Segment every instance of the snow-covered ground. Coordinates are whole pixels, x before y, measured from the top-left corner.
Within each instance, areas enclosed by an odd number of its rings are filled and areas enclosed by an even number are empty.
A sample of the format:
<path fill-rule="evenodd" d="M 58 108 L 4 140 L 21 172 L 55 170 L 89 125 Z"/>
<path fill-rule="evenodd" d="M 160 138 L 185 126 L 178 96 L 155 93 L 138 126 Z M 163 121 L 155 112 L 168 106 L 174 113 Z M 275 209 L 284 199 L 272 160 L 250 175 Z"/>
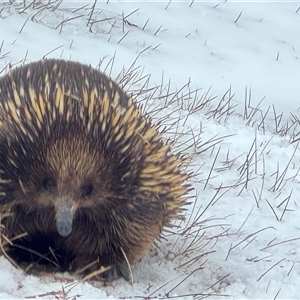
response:
<path fill-rule="evenodd" d="M 9 64 L 13 67 L 48 57 L 71 59 L 99 68 L 120 82 L 129 93 L 137 94 L 140 89 L 149 91 L 137 97 L 157 122 L 160 118 L 169 129 L 165 138 L 177 139 L 176 148 L 193 157 L 190 168 L 196 175 L 190 180 L 195 189 L 193 201 L 188 210 L 185 222 L 177 232 L 167 234 L 157 245 L 133 270 L 133 286 L 121 279 L 106 286 L 93 282 L 82 282 L 65 274 L 59 274 L 36 277 L 27 275 L 13 267 L 4 257 L 0 257 L 0 298 L 80 299 L 93 298 L 196 298 L 299 298 L 300 244 L 299 174 L 300 166 L 299 140 L 300 52 L 300 4 L 295 2 L 253 1 L 242 2 L 220 1 L 108 1 L 94 5 L 94 1 L 26 1 L 0 1 L 0 75 L 4 75 Z"/>

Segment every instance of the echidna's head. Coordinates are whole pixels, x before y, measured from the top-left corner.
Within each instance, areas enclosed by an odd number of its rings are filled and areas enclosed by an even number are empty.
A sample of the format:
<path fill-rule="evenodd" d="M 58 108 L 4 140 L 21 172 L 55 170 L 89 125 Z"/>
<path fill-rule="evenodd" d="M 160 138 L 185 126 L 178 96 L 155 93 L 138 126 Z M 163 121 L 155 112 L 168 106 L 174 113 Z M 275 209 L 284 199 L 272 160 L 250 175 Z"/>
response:
<path fill-rule="evenodd" d="M 102 216 L 105 223 L 105 216 L 127 218 L 132 212 L 144 223 L 143 214 L 149 219 L 149 214 L 160 215 L 165 211 L 165 217 L 162 223 L 167 223 L 169 219 L 177 215 L 184 200 L 182 196 L 186 193 L 186 187 L 183 183 L 187 176 L 179 171 L 180 159 L 170 154 L 169 145 L 163 143 L 157 129 L 141 112 L 131 99 L 103 74 L 82 65 L 53 60 L 47 60 L 15 70 L 1 79 L 0 85 L 0 204 L 2 212 L 18 205 L 30 213 L 33 210 L 45 209 L 54 215 L 57 231 L 62 236 L 71 235 L 73 218 L 82 218 L 81 212 L 91 215 L 97 210 L 97 223 Z M 44 220 L 43 226 L 52 221 Z"/>
<path fill-rule="evenodd" d="M 54 207 L 57 231 L 62 236 L 68 236 L 72 230 L 72 223 L 75 215 L 78 210 L 91 212 L 95 211 L 109 214 L 109 210 L 114 209 L 118 206 L 126 205 L 129 194 L 133 196 L 132 191 L 138 184 L 137 164 L 132 161 L 139 160 L 138 153 L 134 152 L 137 157 L 132 158 L 129 151 L 122 152 L 117 149 L 123 145 L 113 144 L 117 147 L 115 150 L 102 143 L 100 139 L 106 139 L 94 127 L 89 130 L 81 124 L 74 122 L 68 123 L 60 115 L 54 125 L 48 130 L 46 121 L 33 139 L 22 132 L 14 130 L 15 139 L 11 136 L 0 138 L 1 167 L 3 171 L 1 185 L 3 193 L 1 202 L 10 205 L 20 205 L 29 212 L 33 209 L 40 211 Z M 133 147 L 136 142 L 133 138 L 130 142 Z"/>

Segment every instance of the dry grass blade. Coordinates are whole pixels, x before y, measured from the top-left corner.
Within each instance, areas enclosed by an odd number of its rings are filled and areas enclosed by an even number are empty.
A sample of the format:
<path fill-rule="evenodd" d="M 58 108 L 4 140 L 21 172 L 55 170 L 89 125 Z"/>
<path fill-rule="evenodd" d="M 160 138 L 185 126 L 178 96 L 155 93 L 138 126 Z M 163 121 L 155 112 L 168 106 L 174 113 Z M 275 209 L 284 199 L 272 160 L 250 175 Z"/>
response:
<path fill-rule="evenodd" d="M 61 45 L 57 47 L 50 51 L 44 55 L 43 54 L 43 59 L 44 59 L 50 54 L 59 49 L 63 47 L 65 45 Z"/>
<path fill-rule="evenodd" d="M 212 285 L 207 289 L 207 290 L 211 289 L 220 282 L 221 282 L 229 276 L 230 276 L 230 273 L 224 276 Z"/>
<path fill-rule="evenodd" d="M 279 242 L 274 244 L 270 244 L 265 247 L 260 250 L 263 251 L 276 246 L 292 242 L 300 240 L 300 237 L 296 237 L 298 238 L 294 238 Z"/>
<path fill-rule="evenodd" d="M 91 8 L 91 13 L 90 11 L 89 16 L 86 26 L 88 26 L 90 24 L 94 11 L 95 8 L 97 3 L 97 0 L 95 0 L 94 3 Z M 91 27 L 90 30 L 91 32 Z"/>
<path fill-rule="evenodd" d="M 280 288 L 273 299 L 276 300 L 281 290 L 281 288 Z"/>
<path fill-rule="evenodd" d="M 84 271 L 98 263 L 99 263 L 99 258 L 97 258 L 97 259 L 93 261 L 79 269 L 75 272 L 74 273 L 75 277 L 76 276 Z"/>
<path fill-rule="evenodd" d="M 202 143 L 202 142 L 197 145 L 197 149 L 202 149 L 200 150 L 199 150 L 194 154 L 199 155 L 207 151 L 208 149 L 213 148 L 218 144 L 223 142 L 224 140 L 225 139 L 236 135 L 234 134 L 230 134 L 225 136 L 219 137 L 217 139 L 217 135 L 214 136 L 205 142 Z"/>
<path fill-rule="evenodd" d="M 131 30 L 128 30 L 123 36 L 117 43 L 118 44 L 120 44 L 123 39 L 128 35 Z"/>
<path fill-rule="evenodd" d="M 225 261 L 227 261 L 230 254 L 233 249 L 234 249 L 250 238 L 251 238 L 259 233 L 260 233 L 266 230 L 271 229 L 276 229 L 273 227 L 269 227 L 271 226 L 264 228 L 257 231 L 253 233 L 248 235 L 242 240 L 233 246 L 232 247 L 232 243 L 228 251 Z"/>
<path fill-rule="evenodd" d="M 290 276 L 291 273 L 294 268 L 294 267 L 296 264 L 296 262 L 293 262 L 291 267 L 288 273 L 287 272 L 287 276 Z M 298 261 L 297 263 L 299 263 Z"/>
<path fill-rule="evenodd" d="M 133 276 L 131 267 L 125 252 L 124 251 L 122 247 L 120 248 L 122 253 L 124 257 L 130 273 L 131 284 L 133 287 Z"/>
<path fill-rule="evenodd" d="M 289 195 L 287 195 L 289 196 L 285 198 L 282 203 L 277 206 L 279 208 L 281 205 L 282 204 L 285 202 L 285 206 L 281 216 L 280 219 L 281 222 L 282 220 L 284 215 L 287 210 L 287 207 L 290 201 L 291 195 L 292 197 L 293 190 L 294 189 L 292 189 Z"/>
<path fill-rule="evenodd" d="M 185 276 L 187 277 L 184 278 L 170 290 L 165 294 L 168 298 L 170 296 L 171 292 L 172 292 L 185 281 L 192 275 L 197 271 L 203 268 L 198 268 L 194 270 L 189 274 Z"/>
<path fill-rule="evenodd" d="M 279 220 L 279 219 L 274 209 L 268 200 L 266 199 L 267 204 L 268 204 L 275 216 L 277 220 L 278 222 Z"/>
<path fill-rule="evenodd" d="M 237 232 L 240 232 L 241 230 L 244 226 L 248 220 L 253 211 L 254 207 L 252 207 L 249 213 L 244 221 L 240 227 Z"/>
<path fill-rule="evenodd" d="M 102 266 L 101 268 L 85 276 L 82 280 L 84 282 L 94 277 L 107 271 L 111 268 L 111 266 L 105 267 Z"/>
<path fill-rule="evenodd" d="M 160 30 L 162 26 L 161 24 L 158 29 L 155 31 L 153 35 L 156 35 Z"/>
<path fill-rule="evenodd" d="M 246 87 L 245 91 L 244 110 L 244 120 L 247 120 L 246 125 L 252 127 L 261 119 L 260 124 L 259 122 L 258 128 L 261 126 L 259 125 L 265 122 L 263 121 L 266 116 L 266 113 L 264 116 L 261 110 L 259 108 L 264 99 L 263 97 L 254 108 L 253 106 L 252 108 L 251 101 L 251 96 L 252 98 L 251 89 L 248 96 L 248 91 Z M 254 119 L 257 114 L 258 112 L 259 114 L 259 115 L 258 119 Z"/>
<path fill-rule="evenodd" d="M 221 148 L 220 146 L 215 157 L 213 163 L 211 167 L 206 181 L 203 189 L 205 190 L 209 181 L 209 180 L 211 176 L 211 174 L 213 170 L 219 154 Z"/>
<path fill-rule="evenodd" d="M 264 277 L 262 276 L 264 276 L 271 270 L 276 266 L 281 263 L 281 262 L 285 260 L 285 258 L 282 259 L 273 265 L 265 272 L 256 280 L 259 281 Z"/>
<path fill-rule="evenodd" d="M 85 15 L 80 15 L 78 16 L 77 16 L 65 19 L 58 24 L 55 28 L 56 29 L 60 27 L 59 35 L 60 33 L 61 35 L 62 29 L 64 24 L 73 20 L 83 17 Z"/>
<path fill-rule="evenodd" d="M 22 32 L 25 26 L 29 19 L 29 17 L 28 17 L 22 26 L 19 32 L 20 34 Z"/>
<path fill-rule="evenodd" d="M 237 23 L 240 18 L 242 14 L 242 10 L 234 22 L 235 23 Z"/>
<path fill-rule="evenodd" d="M 269 189 L 273 191 L 273 192 L 278 191 L 282 191 L 280 190 L 284 187 L 282 185 L 286 174 L 293 159 L 298 148 L 299 144 L 299 142 L 298 142 L 286 166 L 280 176 L 279 173 L 279 164 L 277 167 L 276 177 L 274 185 Z"/>

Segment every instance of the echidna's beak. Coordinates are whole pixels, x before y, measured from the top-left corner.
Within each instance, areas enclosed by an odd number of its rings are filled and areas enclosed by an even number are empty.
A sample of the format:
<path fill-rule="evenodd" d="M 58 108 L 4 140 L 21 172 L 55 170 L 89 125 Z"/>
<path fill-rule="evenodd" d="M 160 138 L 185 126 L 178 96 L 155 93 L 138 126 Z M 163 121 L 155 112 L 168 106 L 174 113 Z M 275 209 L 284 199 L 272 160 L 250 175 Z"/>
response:
<path fill-rule="evenodd" d="M 56 199 L 55 207 L 56 215 L 56 224 L 58 232 L 61 236 L 66 237 L 72 232 L 72 223 L 75 209 L 74 208 L 74 204 L 72 200 L 68 197 L 64 197 Z"/>

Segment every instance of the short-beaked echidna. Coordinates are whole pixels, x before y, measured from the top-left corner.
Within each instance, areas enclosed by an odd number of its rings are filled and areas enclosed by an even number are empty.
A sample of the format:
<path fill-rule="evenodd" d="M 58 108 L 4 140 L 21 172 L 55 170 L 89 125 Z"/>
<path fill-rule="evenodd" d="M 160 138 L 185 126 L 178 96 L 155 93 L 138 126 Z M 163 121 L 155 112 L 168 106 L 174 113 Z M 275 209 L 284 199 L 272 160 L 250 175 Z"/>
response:
<path fill-rule="evenodd" d="M 164 227 L 181 215 L 188 188 L 186 181 L 188 175 L 181 169 L 182 159 L 179 154 L 172 154 L 169 143 L 163 140 L 158 126 L 151 124 L 150 118 L 142 114 L 141 109 L 116 83 L 95 69 L 78 63 L 52 59 L 48 59 L 13 69 L 0 79 L 0 201 L 2 249 L 6 256 L 19 265 L 32 266 L 33 270 L 48 270 L 76 272 L 85 274 L 101 267 L 112 267 L 102 276 L 108 280 L 119 274 L 128 279 L 128 266 L 138 261 L 149 249 Z"/>

